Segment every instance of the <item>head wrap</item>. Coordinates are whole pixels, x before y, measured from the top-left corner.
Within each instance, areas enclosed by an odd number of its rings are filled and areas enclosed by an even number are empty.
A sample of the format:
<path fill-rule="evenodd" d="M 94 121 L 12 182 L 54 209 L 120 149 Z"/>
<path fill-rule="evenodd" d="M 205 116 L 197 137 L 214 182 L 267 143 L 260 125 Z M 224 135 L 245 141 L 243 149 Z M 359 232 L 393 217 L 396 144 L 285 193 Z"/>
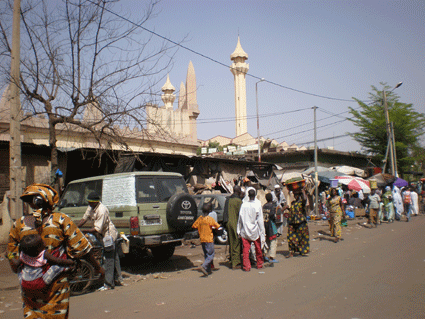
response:
<path fill-rule="evenodd" d="M 282 187 L 278 184 L 277 184 L 273 187 L 276 189 L 280 189 Z"/>
<path fill-rule="evenodd" d="M 39 207 L 39 209 L 33 211 L 33 215 L 40 224 L 44 216 L 49 214 L 52 210 L 55 205 L 59 202 L 59 196 L 56 190 L 50 186 L 45 184 L 39 184 L 35 183 L 26 187 L 23 194 L 20 197 L 22 201 L 29 203 L 33 203 L 33 199 L 37 196 L 41 197 L 41 198 L 44 203 L 43 207 Z"/>

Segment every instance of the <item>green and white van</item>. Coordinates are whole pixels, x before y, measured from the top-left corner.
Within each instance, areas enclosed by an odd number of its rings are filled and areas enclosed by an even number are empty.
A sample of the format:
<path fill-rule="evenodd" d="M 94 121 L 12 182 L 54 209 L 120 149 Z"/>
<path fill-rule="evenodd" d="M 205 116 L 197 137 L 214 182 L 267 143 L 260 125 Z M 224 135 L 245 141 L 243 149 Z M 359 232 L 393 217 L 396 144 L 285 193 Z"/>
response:
<path fill-rule="evenodd" d="M 175 246 L 180 245 L 183 239 L 196 237 L 196 233 L 191 227 L 197 216 L 197 209 L 195 200 L 188 192 L 185 182 L 181 174 L 175 173 L 153 172 L 132 172 L 99 176 L 76 180 L 69 183 L 64 191 L 58 206 L 58 210 L 66 214 L 77 222 L 82 218 L 88 206 L 87 195 L 95 190 L 101 196 L 101 201 L 109 210 L 111 219 L 119 232 L 123 232 L 130 240 L 130 249 L 149 248 L 156 259 L 161 260 L 167 259 L 173 255 Z M 93 227 L 92 223 L 87 222 L 84 226 L 88 228 Z"/>

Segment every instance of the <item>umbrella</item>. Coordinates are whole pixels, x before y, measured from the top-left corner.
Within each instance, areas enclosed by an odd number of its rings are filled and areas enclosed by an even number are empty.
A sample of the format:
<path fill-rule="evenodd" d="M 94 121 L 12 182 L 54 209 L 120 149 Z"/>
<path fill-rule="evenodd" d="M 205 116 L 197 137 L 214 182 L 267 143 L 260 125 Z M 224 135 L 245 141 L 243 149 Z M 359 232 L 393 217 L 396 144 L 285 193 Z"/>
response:
<path fill-rule="evenodd" d="M 337 176 L 334 178 L 338 179 L 338 182 L 347 186 L 349 189 L 358 191 L 362 190 L 365 193 L 370 193 L 370 186 L 369 181 L 351 176 Z"/>
<path fill-rule="evenodd" d="M 398 187 L 399 188 L 408 186 L 408 182 L 406 180 L 399 178 L 397 178 L 395 182 L 394 181 L 393 185 Z"/>
<path fill-rule="evenodd" d="M 345 176 L 345 174 L 342 174 L 336 171 L 320 171 L 322 172 L 318 172 L 318 179 L 323 183 L 330 184 L 330 179 L 335 179 L 336 176 Z M 314 179 L 315 174 L 314 172 L 310 174 Z"/>

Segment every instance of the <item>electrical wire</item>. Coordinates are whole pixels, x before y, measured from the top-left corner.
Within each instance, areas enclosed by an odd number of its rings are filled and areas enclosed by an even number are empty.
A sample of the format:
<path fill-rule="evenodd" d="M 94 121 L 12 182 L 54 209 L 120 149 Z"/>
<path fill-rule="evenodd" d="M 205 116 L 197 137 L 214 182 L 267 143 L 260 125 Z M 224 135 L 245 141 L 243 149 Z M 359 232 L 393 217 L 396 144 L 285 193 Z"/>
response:
<path fill-rule="evenodd" d="M 208 56 L 183 45 L 142 26 L 141 24 L 138 24 L 123 16 L 105 7 L 101 7 L 100 4 L 96 3 L 91 0 L 86 0 L 89 2 L 99 7 L 113 15 L 135 26 L 140 28 L 145 31 L 150 33 L 153 35 L 171 43 L 181 48 L 201 57 L 211 61 L 219 65 L 229 68 L 228 65 Z M 303 94 L 320 98 L 337 101 L 350 102 L 356 102 L 351 99 L 344 99 L 326 96 L 305 91 L 285 86 L 275 82 L 267 80 L 262 81 L 276 86 L 282 88 Z M 257 76 L 253 75 L 247 72 L 246 75 L 253 78 L 258 80 L 262 80 L 264 78 Z"/>

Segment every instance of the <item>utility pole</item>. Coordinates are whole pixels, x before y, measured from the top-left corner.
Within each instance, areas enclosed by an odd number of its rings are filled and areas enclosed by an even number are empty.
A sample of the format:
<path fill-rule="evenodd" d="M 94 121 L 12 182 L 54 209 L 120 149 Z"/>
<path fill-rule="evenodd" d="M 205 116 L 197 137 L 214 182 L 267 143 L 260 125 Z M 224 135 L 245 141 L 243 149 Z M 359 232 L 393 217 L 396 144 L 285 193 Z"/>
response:
<path fill-rule="evenodd" d="M 391 174 L 395 176 L 397 175 L 396 170 L 395 165 L 396 167 L 395 157 L 394 152 L 395 154 L 395 143 L 393 142 L 394 136 L 392 138 L 391 135 L 393 132 L 391 129 L 391 125 L 390 123 L 388 109 L 386 92 L 384 86 L 383 93 L 383 99 L 386 122 L 386 125 L 387 137 L 389 152 L 389 156 L 391 163 Z M 401 86 L 403 82 L 399 82 L 390 92 L 391 93 L 392 92 L 397 88 Z"/>
<path fill-rule="evenodd" d="M 314 154 L 315 174 L 315 214 L 317 217 L 318 213 L 318 170 L 317 165 L 318 167 L 317 161 L 318 163 L 317 148 L 317 138 L 316 119 L 316 109 L 319 107 L 315 106 L 313 107 L 314 113 Z"/>
<path fill-rule="evenodd" d="M 258 97 L 258 89 L 257 87 L 258 83 L 264 81 L 264 78 L 261 78 L 260 81 L 256 82 L 255 84 L 256 102 L 257 123 L 257 133 L 258 151 L 258 162 L 261 162 L 261 154 L 260 135 L 259 116 Z"/>
<path fill-rule="evenodd" d="M 390 125 L 392 140 L 391 142 L 393 146 L 393 155 L 394 155 L 393 159 L 395 170 L 394 176 L 397 177 L 398 177 L 397 160 L 396 152 L 395 141 L 394 126 L 392 121 L 390 124 Z"/>
<path fill-rule="evenodd" d="M 21 155 L 21 145 L 20 132 L 21 128 L 20 124 L 21 116 L 20 93 L 19 85 L 20 81 L 20 0 L 14 0 L 12 38 L 11 64 L 9 94 L 10 114 L 10 136 L 9 149 L 10 159 L 9 163 L 10 167 L 10 211 L 12 219 L 16 219 L 22 216 L 22 205 L 20 201 L 20 196 L 22 192 L 22 178 Z"/>
<path fill-rule="evenodd" d="M 391 136 L 389 118 L 388 109 L 386 96 L 385 87 L 383 90 L 383 98 L 385 115 L 386 123 L 387 138 L 389 149 L 390 166 L 391 172 L 390 170 L 391 175 L 394 175 L 394 166 L 393 157 L 394 159 L 393 152 L 393 144 L 389 141 L 391 141 Z"/>

